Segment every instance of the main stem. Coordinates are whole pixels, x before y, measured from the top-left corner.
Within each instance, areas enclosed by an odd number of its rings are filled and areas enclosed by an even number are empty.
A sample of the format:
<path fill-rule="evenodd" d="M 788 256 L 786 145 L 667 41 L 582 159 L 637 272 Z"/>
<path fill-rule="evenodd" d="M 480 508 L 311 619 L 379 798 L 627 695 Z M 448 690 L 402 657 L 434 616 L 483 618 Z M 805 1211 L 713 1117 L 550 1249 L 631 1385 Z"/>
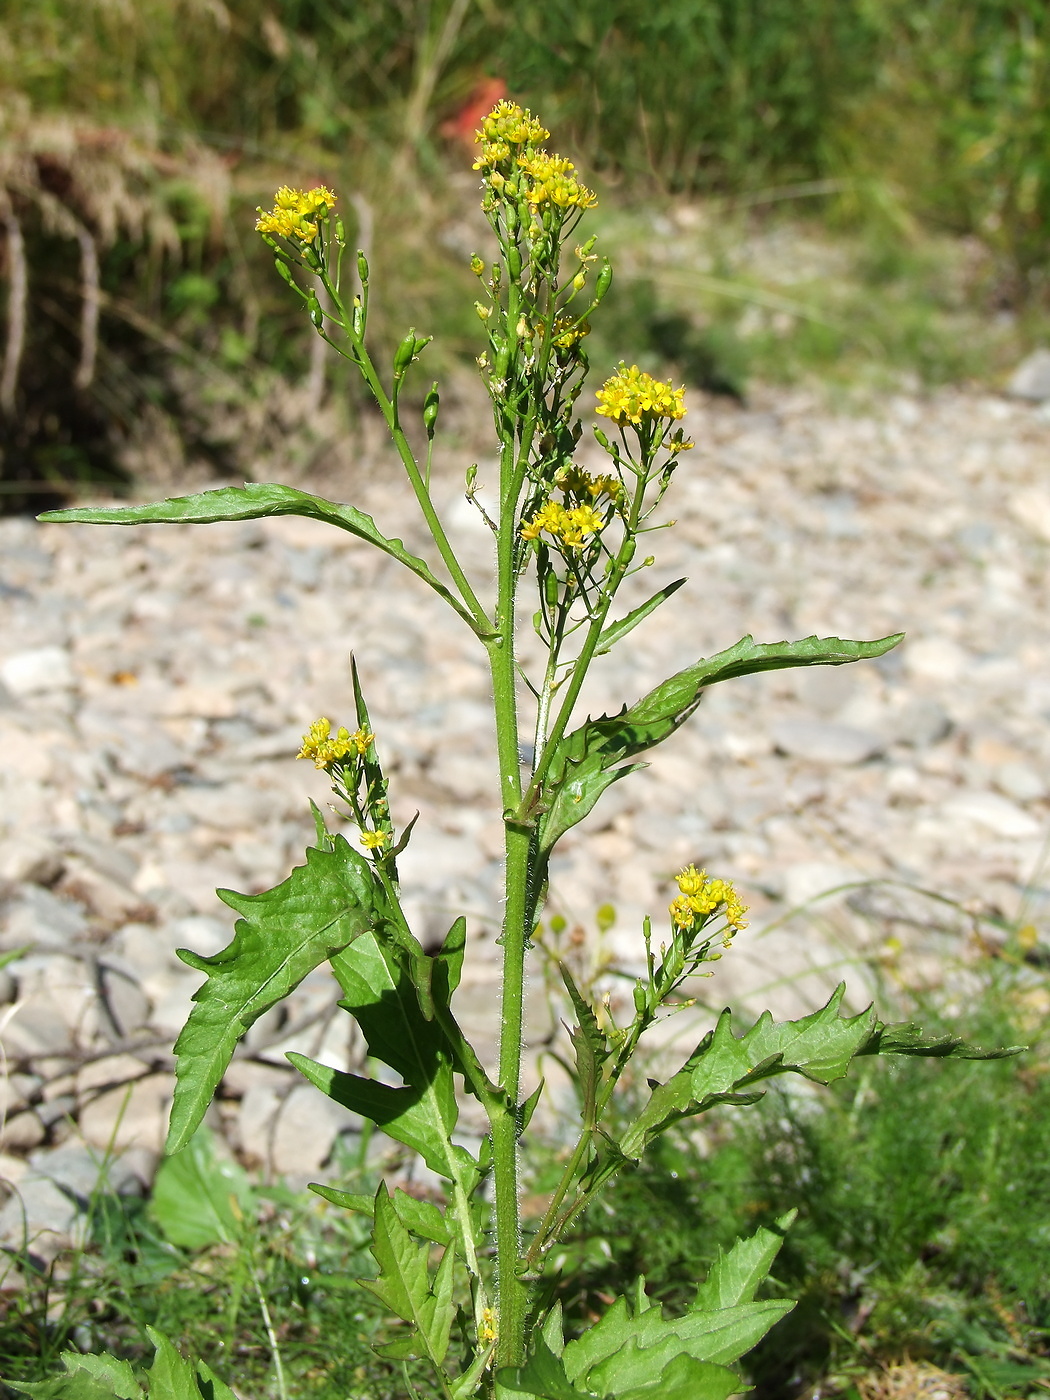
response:
<path fill-rule="evenodd" d="M 521 1248 L 517 1149 L 523 1025 L 524 965 L 531 914 L 529 890 L 532 843 L 530 830 L 513 819 L 521 804 L 522 789 L 518 743 L 514 621 L 515 576 L 514 563 L 516 492 L 513 488 L 517 465 L 513 433 L 505 434 L 501 455 L 501 493 L 497 554 L 497 581 L 496 636 L 489 644 L 500 777 L 500 796 L 505 824 L 505 906 L 502 930 L 503 971 L 499 1057 L 499 1083 L 505 1099 L 491 1117 L 495 1205 L 499 1333 L 496 1351 L 497 1365 L 522 1365 L 528 1292 L 518 1272 Z"/>

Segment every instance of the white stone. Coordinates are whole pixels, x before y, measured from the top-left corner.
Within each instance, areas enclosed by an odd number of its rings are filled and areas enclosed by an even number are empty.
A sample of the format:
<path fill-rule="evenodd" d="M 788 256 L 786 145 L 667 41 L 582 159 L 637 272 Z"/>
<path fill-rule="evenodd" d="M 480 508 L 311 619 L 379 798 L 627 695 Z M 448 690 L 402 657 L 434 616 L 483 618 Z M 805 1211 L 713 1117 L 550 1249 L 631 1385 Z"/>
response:
<path fill-rule="evenodd" d="M 132 1147 L 146 1148 L 159 1154 L 163 1148 L 174 1085 L 174 1075 L 161 1073 L 150 1075 L 131 1084 L 103 1093 L 81 1109 L 78 1122 L 81 1134 L 88 1146 L 119 1151 Z"/>
<path fill-rule="evenodd" d="M 33 695 L 74 687 L 75 680 L 68 651 L 61 646 L 46 646 L 16 653 L 0 664 L 0 681 L 17 698 L 24 699 Z"/>
<path fill-rule="evenodd" d="M 1013 397 L 1039 403 L 1050 400 L 1050 350 L 1040 347 L 1030 353 L 1015 369 L 1007 385 L 1007 392 Z"/>
<path fill-rule="evenodd" d="M 1009 499 L 1009 510 L 1014 519 L 1041 540 L 1050 543 L 1050 492 L 1041 486 L 1032 486 L 1013 493 Z"/>
<path fill-rule="evenodd" d="M 946 682 L 958 681 L 973 660 L 964 649 L 949 638 L 932 636 L 905 643 L 903 653 L 904 664 L 912 675 L 920 678 Z"/>
<path fill-rule="evenodd" d="M 998 836 L 1008 838 L 1030 838 L 1040 835 L 1043 826 L 1037 820 L 1006 798 L 990 792 L 970 792 L 951 799 L 944 804 L 944 812 L 948 816 L 977 824 Z"/>
<path fill-rule="evenodd" d="M 300 1176 L 318 1171 L 330 1154 L 337 1135 L 345 1129 L 360 1126 L 360 1119 L 328 1098 L 311 1085 L 301 1084 L 292 1089 L 281 1108 L 273 1131 L 271 1150 L 272 1169 L 276 1174 Z"/>
<path fill-rule="evenodd" d="M 832 862 L 809 861 L 792 864 L 784 871 L 783 898 L 789 909 L 815 903 L 821 908 L 828 908 L 851 891 L 843 886 L 855 887 L 857 882 L 865 878 L 861 872 Z M 839 891 L 839 896 L 824 898 L 833 891 Z"/>
<path fill-rule="evenodd" d="M 773 725 L 771 732 L 777 748 L 790 756 L 828 765 L 853 765 L 863 762 L 881 752 L 885 743 L 877 734 L 845 725 L 817 720 L 785 720 Z"/>

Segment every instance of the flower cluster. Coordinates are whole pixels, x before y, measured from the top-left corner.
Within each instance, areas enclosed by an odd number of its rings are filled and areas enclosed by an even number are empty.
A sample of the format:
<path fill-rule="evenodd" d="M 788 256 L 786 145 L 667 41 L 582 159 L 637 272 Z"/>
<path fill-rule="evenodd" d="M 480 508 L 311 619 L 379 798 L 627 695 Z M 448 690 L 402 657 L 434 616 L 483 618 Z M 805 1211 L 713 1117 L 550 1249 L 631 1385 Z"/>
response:
<path fill-rule="evenodd" d="M 317 769 L 327 770 L 352 754 L 364 755 L 375 735 L 360 728 L 352 734 L 344 727 L 340 727 L 333 738 L 330 721 L 324 716 L 310 725 L 308 733 L 303 737 L 303 747 L 297 755 L 298 759 L 309 758 L 313 760 Z"/>
<path fill-rule="evenodd" d="M 540 150 L 530 156 L 519 156 L 517 163 L 530 178 L 532 182 L 524 192 L 528 203 L 535 208 L 551 204 L 563 208 L 576 207 L 589 210 L 597 205 L 596 195 L 575 177 L 575 164 L 559 155 Z"/>
<path fill-rule="evenodd" d="M 568 508 L 550 499 L 531 520 L 522 524 L 520 534 L 524 540 L 536 540 L 544 530 L 561 544 L 575 548 L 585 543 L 587 536 L 597 534 L 606 524 L 604 517 L 590 505 L 581 505 Z"/>
<path fill-rule="evenodd" d="M 575 464 L 559 469 L 555 476 L 555 484 L 565 493 L 566 497 L 578 503 L 586 503 L 600 500 L 604 497 L 613 502 L 618 501 L 623 493 L 623 488 L 620 482 L 615 476 L 604 474 L 595 476 Z"/>
<path fill-rule="evenodd" d="M 682 418 L 686 411 L 684 404 L 684 388 L 676 389 L 670 384 L 657 380 L 634 365 L 628 368 L 622 362 L 617 373 L 609 378 L 597 394 L 600 405 L 597 410 L 598 415 L 607 417 L 622 426 L 627 424 L 640 425 L 644 422 L 662 418 L 673 420 Z"/>
<path fill-rule="evenodd" d="M 325 217 L 338 197 L 324 185 L 305 191 L 283 186 L 276 191 L 274 209 L 268 213 L 260 209 L 256 227 L 258 232 L 296 240 L 301 243 L 313 244 L 318 234 L 318 220 Z"/>
<path fill-rule="evenodd" d="M 574 164 L 563 156 L 537 148 L 550 134 L 528 110 L 505 100 L 498 103 L 485 119 L 475 138 L 482 147 L 473 165 L 474 169 L 484 171 L 486 179 L 494 191 L 514 198 L 521 197 L 535 211 L 548 207 L 590 209 L 598 203 L 595 194 L 578 180 Z"/>
<path fill-rule="evenodd" d="M 746 927 L 747 906 L 742 903 L 731 881 L 708 877 L 705 870 L 698 871 L 692 863 L 675 878 L 680 892 L 668 908 L 675 927 L 688 931 L 693 929 L 698 919 L 703 923 L 711 915 L 721 910 L 724 915 L 727 927 L 726 943 L 732 934 Z"/>

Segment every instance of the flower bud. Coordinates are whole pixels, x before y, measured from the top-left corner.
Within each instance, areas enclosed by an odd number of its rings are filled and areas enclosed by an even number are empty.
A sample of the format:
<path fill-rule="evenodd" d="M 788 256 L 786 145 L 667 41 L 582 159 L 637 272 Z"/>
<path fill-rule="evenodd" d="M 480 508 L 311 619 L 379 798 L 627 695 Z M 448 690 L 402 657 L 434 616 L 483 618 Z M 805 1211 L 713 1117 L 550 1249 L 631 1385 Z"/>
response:
<path fill-rule="evenodd" d="M 582 269 L 574 276 L 572 283 L 573 289 L 578 292 L 582 290 L 586 282 L 586 271 Z"/>
<path fill-rule="evenodd" d="M 474 306 L 476 312 L 479 318 L 482 322 L 486 322 L 492 315 L 492 307 L 479 301 L 475 301 Z"/>
<path fill-rule="evenodd" d="M 470 260 L 470 269 L 476 276 L 481 277 L 484 275 L 485 265 L 480 256 L 475 253 Z"/>

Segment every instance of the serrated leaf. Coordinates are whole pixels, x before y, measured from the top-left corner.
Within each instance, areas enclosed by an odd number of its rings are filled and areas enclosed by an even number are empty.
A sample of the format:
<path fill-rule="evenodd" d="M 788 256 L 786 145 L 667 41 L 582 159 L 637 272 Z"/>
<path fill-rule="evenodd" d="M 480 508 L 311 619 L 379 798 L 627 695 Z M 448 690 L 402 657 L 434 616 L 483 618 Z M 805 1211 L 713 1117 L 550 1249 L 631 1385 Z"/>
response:
<path fill-rule="evenodd" d="M 221 889 L 218 896 L 243 916 L 235 925 L 233 941 L 212 958 L 179 952 L 185 962 L 209 975 L 206 982 L 194 995 L 195 1006 L 175 1046 L 177 1079 L 166 1150 L 172 1154 L 185 1146 L 199 1125 L 240 1038 L 262 1014 L 290 994 L 308 973 L 366 932 L 381 918 L 385 899 L 368 862 L 337 835 L 332 850 L 307 849 L 305 866 L 297 867 L 284 882 L 263 894 L 248 896 Z"/>
<path fill-rule="evenodd" d="M 149 1400 L 201 1400 L 194 1366 L 180 1354 L 166 1336 L 148 1325 L 145 1330 L 156 1350 L 153 1363 L 147 1374 Z"/>
<path fill-rule="evenodd" d="M 408 1229 L 421 1237 L 443 1246 L 448 1244 L 453 1238 L 453 1232 L 439 1207 L 432 1202 L 418 1199 L 406 1193 L 400 1188 L 395 1188 L 391 1199 L 401 1221 Z M 372 1196 L 348 1193 L 316 1183 L 311 1183 L 309 1189 L 334 1204 L 353 1211 L 365 1214 L 374 1219 L 375 1200 Z"/>
<path fill-rule="evenodd" d="M 532 1352 L 524 1367 L 503 1368 L 496 1372 L 497 1385 L 508 1392 L 539 1397 L 543 1400 L 599 1400 L 589 1391 L 577 1388 L 568 1380 L 562 1360 L 553 1353 L 542 1334 L 536 1334 Z"/>
<path fill-rule="evenodd" d="M 694 1310 L 717 1310 L 752 1301 L 758 1287 L 767 1276 L 774 1260 L 782 1245 L 785 1233 L 798 1214 L 793 1209 L 778 1220 L 774 1228 L 761 1227 L 750 1237 L 736 1240 L 727 1253 L 721 1247 L 704 1283 L 699 1286 L 693 1305 Z"/>
<path fill-rule="evenodd" d="M 227 487 L 144 505 L 120 507 L 81 507 L 44 512 L 39 518 L 50 522 L 131 525 L 154 523 L 201 524 L 247 520 L 284 515 L 302 516 L 321 520 L 345 530 L 402 563 L 449 603 L 474 631 L 479 631 L 469 612 L 454 594 L 433 574 L 426 562 L 409 552 L 400 539 L 384 537 L 371 517 L 349 505 L 335 503 L 283 485 L 248 483 L 243 487 Z"/>
<path fill-rule="evenodd" d="M 601 1067 L 609 1054 L 608 1040 L 601 1028 L 592 1008 L 580 991 L 568 967 L 560 962 L 559 969 L 577 1017 L 577 1025 L 570 1029 L 570 1039 L 573 1046 L 582 1103 L 581 1111 L 584 1125 L 590 1128 L 595 1127 L 597 1094 L 601 1076 Z"/>
<path fill-rule="evenodd" d="M 971 1060 L 991 1060 L 1010 1057 L 1023 1052 L 1028 1047 L 1021 1045 L 984 1049 L 949 1033 L 926 1033 L 915 1023 L 884 1024 L 879 1021 L 874 1028 L 868 1040 L 856 1053 L 860 1055 L 879 1054 L 896 1054 L 940 1058 L 950 1057 Z"/>
<path fill-rule="evenodd" d="M 201 1129 L 197 1132 L 182 1152 L 161 1162 L 152 1189 L 149 1212 L 168 1242 L 184 1248 L 199 1249 L 218 1243 L 233 1243 L 242 1237 L 244 1217 L 253 1215 L 253 1192 L 247 1174 L 234 1162 L 217 1158 L 210 1134 Z"/>
<path fill-rule="evenodd" d="M 68 1373 L 72 1374 L 79 1370 L 85 1371 L 106 1387 L 116 1400 L 142 1400 L 142 1387 L 136 1378 L 130 1363 L 125 1359 L 120 1359 L 108 1354 L 99 1355 L 64 1352 L 60 1357 Z"/>
<path fill-rule="evenodd" d="M 84 1369 L 79 1369 L 70 1374 L 57 1376 L 42 1382 L 21 1382 L 4 1376 L 4 1383 L 11 1391 L 33 1397 L 37 1400 L 114 1400 L 115 1393 L 106 1382 L 97 1378 Z"/>
<path fill-rule="evenodd" d="M 455 1310 L 452 1297 L 454 1252 L 451 1246 L 446 1248 L 432 1281 L 428 1267 L 429 1245 L 416 1245 L 399 1216 L 385 1186 L 381 1183 L 375 1199 L 372 1252 L 380 1268 L 379 1278 L 361 1282 L 399 1317 L 413 1326 L 421 1349 L 415 1353 L 425 1355 L 440 1367 L 448 1350 L 450 1332 Z"/>
<path fill-rule="evenodd" d="M 204 1361 L 198 1360 L 197 1365 L 198 1384 L 202 1400 L 239 1400 L 233 1390 L 217 1376 Z"/>
<path fill-rule="evenodd" d="M 793 1071 L 824 1085 L 843 1075 L 860 1047 L 869 1039 L 876 1020 L 872 1008 L 846 1019 L 837 1015 L 845 987 L 841 983 L 824 1008 L 794 1022 L 775 1023 L 767 1011 L 743 1037 L 733 1036 L 730 1011 L 722 1012 L 715 1029 L 706 1035 L 680 1072 L 665 1084 L 654 1089 L 644 1109 L 620 1140 L 620 1151 L 636 1161 L 654 1136 L 679 1119 L 699 1113 L 719 1103 L 751 1103 L 764 1092 L 752 1088 L 770 1076 Z"/>
<path fill-rule="evenodd" d="M 373 934 L 366 934 L 330 961 L 347 998 L 339 1003 L 354 1016 L 365 1037 L 371 1055 L 394 1069 L 406 1083 L 402 1089 L 318 1065 L 305 1057 L 289 1055 L 293 1064 L 324 1092 L 353 1111 L 369 1117 L 393 1137 L 418 1150 L 433 1169 L 471 1190 L 478 1176 L 478 1165 L 466 1150 L 449 1141 L 458 1119 L 454 1074 L 454 1058 L 444 1033 L 436 1021 L 424 1018 L 415 984 L 399 964 L 399 950 L 379 942 Z"/>
<path fill-rule="evenodd" d="M 578 1339 L 567 1344 L 562 1357 L 567 1378 L 600 1394 L 619 1394 L 624 1390 L 644 1386 L 679 1354 L 688 1354 L 693 1360 L 725 1366 L 751 1350 L 772 1326 L 795 1305 L 789 1301 L 749 1302 L 718 1310 L 691 1310 L 681 1317 L 668 1319 L 658 1304 L 633 1313 L 624 1298 L 618 1298 L 602 1317 Z"/>
<path fill-rule="evenodd" d="M 728 1400 L 729 1396 L 737 1395 L 745 1388 L 737 1373 L 723 1366 L 696 1360 L 685 1354 L 680 1354 L 667 1364 L 657 1380 L 643 1386 L 616 1393 L 615 1400 Z"/>
<path fill-rule="evenodd" d="M 870 642 L 811 637 L 799 641 L 757 645 L 751 636 L 745 636 L 735 646 L 680 671 L 618 714 L 588 721 L 559 741 L 542 788 L 542 812 L 538 825 L 541 850 L 549 852 L 563 833 L 587 816 L 605 789 L 641 765 L 615 766 L 665 740 L 693 714 L 706 689 L 729 678 L 767 670 L 814 665 L 838 665 L 879 656 L 898 644 L 903 633 Z"/>
<path fill-rule="evenodd" d="M 599 635 L 594 654 L 598 656 L 606 654 L 625 636 L 687 582 L 686 578 L 680 578 L 660 589 L 645 602 L 630 612 L 623 618 L 609 624 Z"/>

